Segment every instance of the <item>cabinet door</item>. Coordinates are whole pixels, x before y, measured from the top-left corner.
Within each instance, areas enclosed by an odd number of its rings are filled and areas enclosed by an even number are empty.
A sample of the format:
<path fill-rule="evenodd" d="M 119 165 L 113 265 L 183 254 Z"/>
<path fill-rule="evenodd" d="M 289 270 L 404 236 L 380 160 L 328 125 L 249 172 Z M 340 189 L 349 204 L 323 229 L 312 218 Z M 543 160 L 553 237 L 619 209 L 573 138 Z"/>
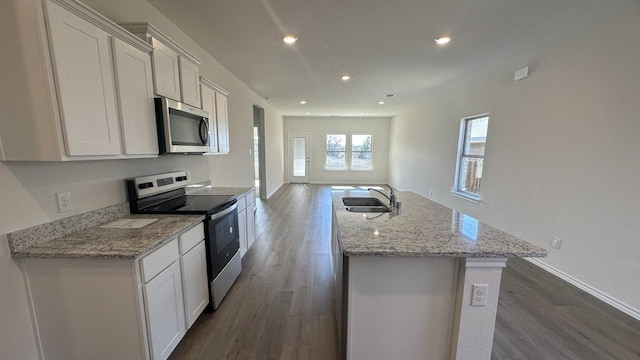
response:
<path fill-rule="evenodd" d="M 120 154 L 121 150 L 110 42 L 110 35 L 101 29 L 73 14 L 54 3 L 48 1 L 47 5 L 50 40 L 63 130 L 67 156 L 86 155 L 111 155 Z"/>
<path fill-rule="evenodd" d="M 179 57 L 180 73 L 180 80 L 182 99 L 184 103 L 201 108 L 199 73 L 199 66 L 195 63 L 186 58 L 181 56 Z"/>
<path fill-rule="evenodd" d="M 206 247 L 203 240 L 200 243 L 183 255 L 181 259 L 184 294 L 185 310 L 187 329 L 190 328 L 195 321 L 202 312 L 209 302 L 208 286 L 207 281 Z"/>
<path fill-rule="evenodd" d="M 152 39 L 152 44 L 154 48 L 152 53 L 155 94 L 167 97 L 177 101 L 181 101 L 180 90 L 179 65 L 178 55 L 179 54 L 156 39 Z"/>
<path fill-rule="evenodd" d="M 124 154 L 134 155 L 139 154 L 158 154 L 158 143 L 154 103 L 154 97 L 151 62 L 150 55 L 118 39 L 114 39 L 113 44 L 118 95 L 120 115 L 121 132 Z"/>
<path fill-rule="evenodd" d="M 246 226 L 247 222 L 247 209 L 238 212 L 238 227 L 239 235 L 240 251 L 242 257 L 246 252 L 248 247 Z"/>
<path fill-rule="evenodd" d="M 246 216 L 247 220 L 246 224 L 247 230 L 246 229 L 247 235 L 247 248 L 250 248 L 253 244 L 255 240 L 255 202 L 246 207 Z"/>
<path fill-rule="evenodd" d="M 219 151 L 218 142 L 218 128 L 216 115 L 216 111 L 215 96 L 216 94 L 214 90 L 203 84 L 201 87 L 202 109 L 209 113 L 210 144 L 210 153 L 216 153 Z"/>
<path fill-rule="evenodd" d="M 148 334 L 151 349 L 152 359 L 156 360 L 161 359 L 167 359 L 170 354 L 185 334 L 185 323 L 182 286 L 180 266 L 178 261 L 176 261 L 153 279 L 143 286 Z"/>
<path fill-rule="evenodd" d="M 227 96 L 220 93 L 216 93 L 216 113 L 218 129 L 218 135 L 219 153 L 229 153 L 229 132 L 228 119 L 227 100 Z"/>

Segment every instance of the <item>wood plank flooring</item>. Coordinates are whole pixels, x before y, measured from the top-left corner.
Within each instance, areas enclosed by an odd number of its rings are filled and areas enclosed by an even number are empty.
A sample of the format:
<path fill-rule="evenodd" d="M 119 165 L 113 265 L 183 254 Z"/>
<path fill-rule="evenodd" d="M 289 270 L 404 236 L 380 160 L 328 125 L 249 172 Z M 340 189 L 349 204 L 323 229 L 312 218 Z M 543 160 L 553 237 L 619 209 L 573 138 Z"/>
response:
<path fill-rule="evenodd" d="M 333 297 L 330 249 L 331 219 L 330 187 L 316 185 L 286 185 L 268 201 L 257 201 L 256 241 L 243 259 L 243 272 L 217 311 L 203 314 L 188 332 L 170 358 L 195 360 L 240 359 L 315 359 L 330 360 L 337 359 L 335 327 L 333 316 Z M 619 359 L 625 360 L 640 359 L 640 323 L 524 260 L 510 260 L 503 274 L 492 360 Z"/>

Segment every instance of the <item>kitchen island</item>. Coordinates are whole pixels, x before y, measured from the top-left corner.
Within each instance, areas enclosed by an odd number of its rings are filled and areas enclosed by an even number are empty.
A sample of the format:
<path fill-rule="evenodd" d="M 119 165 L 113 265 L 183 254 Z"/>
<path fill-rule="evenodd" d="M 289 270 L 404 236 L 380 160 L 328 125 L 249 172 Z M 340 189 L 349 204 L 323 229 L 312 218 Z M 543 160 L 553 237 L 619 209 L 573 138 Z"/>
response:
<path fill-rule="evenodd" d="M 348 211 L 342 201 L 342 197 L 357 196 L 381 197 L 370 191 L 333 191 L 332 196 L 333 213 L 332 230 L 332 247 L 336 292 L 336 319 L 341 359 L 462 359 L 477 360 L 490 359 L 502 269 L 506 264 L 508 257 L 546 257 L 545 250 L 411 192 L 397 192 L 400 208 L 388 213 L 356 213 Z"/>

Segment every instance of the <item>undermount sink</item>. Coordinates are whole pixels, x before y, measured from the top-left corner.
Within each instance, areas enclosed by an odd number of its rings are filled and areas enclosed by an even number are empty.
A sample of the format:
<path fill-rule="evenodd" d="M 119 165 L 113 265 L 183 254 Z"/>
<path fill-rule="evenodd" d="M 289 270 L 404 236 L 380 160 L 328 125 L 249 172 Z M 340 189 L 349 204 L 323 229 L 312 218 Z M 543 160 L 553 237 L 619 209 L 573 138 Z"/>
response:
<path fill-rule="evenodd" d="M 345 206 L 363 206 L 367 207 L 380 206 L 387 206 L 377 198 L 369 197 L 343 197 L 342 200 Z"/>
<path fill-rule="evenodd" d="M 347 211 L 351 212 L 360 213 L 380 213 L 391 212 L 391 209 L 381 201 L 379 199 L 370 197 L 343 197 L 342 199 Z"/>
<path fill-rule="evenodd" d="M 346 210 L 350 212 L 359 213 L 382 213 L 391 212 L 391 209 L 386 206 L 353 206 L 351 207 L 347 207 Z"/>

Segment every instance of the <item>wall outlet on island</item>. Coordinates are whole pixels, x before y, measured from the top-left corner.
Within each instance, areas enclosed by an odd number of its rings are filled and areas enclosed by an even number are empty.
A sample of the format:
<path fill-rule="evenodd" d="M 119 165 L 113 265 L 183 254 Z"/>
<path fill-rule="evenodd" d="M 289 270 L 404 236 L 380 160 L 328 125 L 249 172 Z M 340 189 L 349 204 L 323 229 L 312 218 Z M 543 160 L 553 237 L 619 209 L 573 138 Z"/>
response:
<path fill-rule="evenodd" d="M 560 249 L 561 248 L 561 244 L 562 240 L 558 237 L 557 236 L 553 236 L 551 242 L 551 246 L 556 249 Z"/>
<path fill-rule="evenodd" d="M 72 209 L 71 200 L 71 196 L 70 192 L 59 192 L 61 193 L 56 193 L 57 204 L 59 213 L 71 211 Z"/>

